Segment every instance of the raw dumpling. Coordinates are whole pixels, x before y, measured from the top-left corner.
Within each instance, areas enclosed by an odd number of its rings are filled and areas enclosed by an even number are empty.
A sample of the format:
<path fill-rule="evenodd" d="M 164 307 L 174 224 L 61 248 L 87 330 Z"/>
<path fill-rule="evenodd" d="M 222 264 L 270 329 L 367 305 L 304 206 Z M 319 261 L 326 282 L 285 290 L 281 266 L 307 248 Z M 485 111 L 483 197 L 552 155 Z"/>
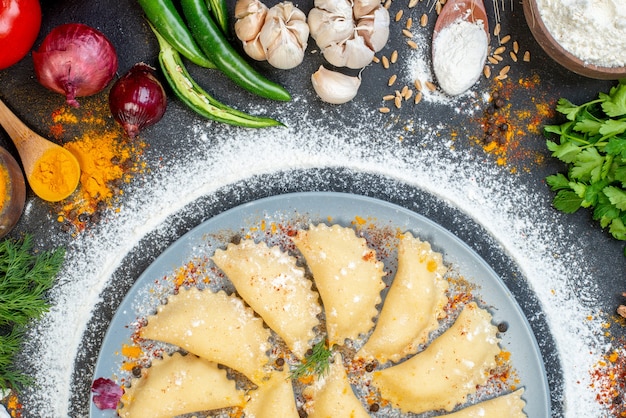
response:
<path fill-rule="evenodd" d="M 525 418 L 528 416 L 522 411 L 525 405 L 525 401 L 521 397 L 524 391 L 522 388 L 514 392 L 484 401 L 460 410 L 454 413 L 443 416 L 449 418 L 500 418 L 504 417 L 509 418 Z"/>
<path fill-rule="evenodd" d="M 248 400 L 244 408 L 244 414 L 246 417 L 261 418 L 299 418 L 299 414 L 296 405 L 294 393 L 288 370 L 285 367 L 285 371 L 277 371 L 273 372 L 268 380 L 261 383 L 258 388 L 251 392 Z"/>
<path fill-rule="evenodd" d="M 304 389 L 303 394 L 306 399 L 311 399 L 310 410 L 307 418 L 370 418 L 368 413 L 354 393 L 348 379 L 343 363 L 341 355 L 336 351 L 327 374 L 323 376 L 319 376 L 316 382 Z"/>
<path fill-rule="evenodd" d="M 178 294 L 170 296 L 167 304 L 160 306 L 157 314 L 148 318 L 148 323 L 141 331 L 141 337 L 165 342 L 176 345 L 203 358 L 225 365 L 242 373 L 254 383 L 259 384 L 266 375 L 263 368 L 269 361 L 266 353 L 270 348 L 269 339 L 270 331 L 263 326 L 263 321 L 254 315 L 253 311 L 245 306 L 241 299 L 233 295 L 229 296 L 223 291 L 215 293 L 209 290 L 203 290 L 193 287 L 188 289 L 181 288 Z"/>
<path fill-rule="evenodd" d="M 234 406 L 239 406 L 243 404 L 243 392 L 236 389 L 235 382 L 227 378 L 226 371 L 218 368 L 217 364 L 190 354 L 183 356 L 179 353 L 175 353 L 161 360 L 154 360 L 151 367 L 143 370 L 143 377 L 136 379 L 132 379 L 130 388 L 126 390 L 121 400 L 123 405 L 118 412 L 121 418 L 167 418 L 193 412 L 204 411 Z"/>
<path fill-rule="evenodd" d="M 407 232 L 400 237 L 398 248 L 398 266 L 396 274 L 386 298 L 374 331 L 356 357 L 375 358 L 382 364 L 390 360 L 396 362 L 407 355 L 416 353 L 420 344 L 428 342 L 429 333 L 439 327 L 438 320 L 445 316 L 444 308 L 447 302 L 446 292 L 449 284 L 443 277 L 446 271 L 441 254 L 432 250 L 429 242 L 423 242 Z"/>
<path fill-rule="evenodd" d="M 478 307 L 474 301 L 465 306 L 453 325 L 434 341 L 423 351 L 402 363 L 373 373 L 372 384 L 380 391 L 382 398 L 390 401 L 393 406 L 399 408 L 404 412 L 420 413 L 432 410 L 444 409 L 449 412 L 459 404 L 465 402 L 467 396 L 476 392 L 478 386 L 487 382 L 490 370 L 496 368 L 496 357 L 500 351 L 497 333 L 497 327 L 491 324 L 491 316 L 487 310 Z"/>
<path fill-rule="evenodd" d="M 315 335 L 313 330 L 319 323 L 317 316 L 321 311 L 317 293 L 311 290 L 312 282 L 305 277 L 304 269 L 296 265 L 296 259 L 275 246 L 270 248 L 263 241 L 257 244 L 251 240 L 244 240 L 237 244 L 229 244 L 226 250 L 217 249 L 212 259 L 215 263 L 227 276 L 234 285 L 238 293 L 285 342 L 291 351 L 301 359 L 311 346 L 310 342 Z"/>
<path fill-rule="evenodd" d="M 316 226 L 311 225 L 308 230 L 300 230 L 292 240 L 305 258 L 320 294 L 324 307 L 329 345 L 343 345 L 345 339 L 356 339 L 360 334 L 367 333 L 373 326 L 373 318 L 378 314 L 376 306 L 381 302 L 380 292 L 385 286 L 383 279 L 383 263 L 377 260 L 376 252 L 367 246 L 365 239 L 357 237 L 353 229 L 335 225 L 329 227 L 323 223 Z"/>

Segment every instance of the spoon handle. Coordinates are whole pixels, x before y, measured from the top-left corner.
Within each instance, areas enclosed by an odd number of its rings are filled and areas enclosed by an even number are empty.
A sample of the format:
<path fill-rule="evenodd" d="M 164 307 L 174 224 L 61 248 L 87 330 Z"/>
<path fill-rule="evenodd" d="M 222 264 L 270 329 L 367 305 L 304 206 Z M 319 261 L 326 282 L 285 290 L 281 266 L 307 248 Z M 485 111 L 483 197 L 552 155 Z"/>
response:
<path fill-rule="evenodd" d="M 0 124 L 11 138 L 18 149 L 18 151 L 21 146 L 32 134 L 30 129 L 6 106 L 2 100 L 0 100 Z"/>

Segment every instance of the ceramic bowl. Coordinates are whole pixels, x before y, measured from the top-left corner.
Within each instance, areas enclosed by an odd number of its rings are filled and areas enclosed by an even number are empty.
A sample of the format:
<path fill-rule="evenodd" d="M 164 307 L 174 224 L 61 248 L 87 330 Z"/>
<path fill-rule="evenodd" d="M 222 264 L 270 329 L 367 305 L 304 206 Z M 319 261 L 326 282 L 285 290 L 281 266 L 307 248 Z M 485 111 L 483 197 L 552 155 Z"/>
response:
<path fill-rule="evenodd" d="M 0 187 L 0 191 L 4 189 L 4 196 L 0 195 L 0 238 L 8 234 L 18 222 L 23 212 L 26 194 L 25 180 L 21 169 L 14 157 L 5 149 L 0 146 L 0 182 L 4 183 L 4 188 Z"/>
<path fill-rule="evenodd" d="M 626 67 L 604 67 L 586 63 L 563 48 L 551 35 L 542 20 L 535 0 L 522 0 L 525 18 L 533 36 L 545 52 L 555 61 L 569 70 L 576 73 L 590 78 L 608 80 L 615 80 L 626 77 Z"/>

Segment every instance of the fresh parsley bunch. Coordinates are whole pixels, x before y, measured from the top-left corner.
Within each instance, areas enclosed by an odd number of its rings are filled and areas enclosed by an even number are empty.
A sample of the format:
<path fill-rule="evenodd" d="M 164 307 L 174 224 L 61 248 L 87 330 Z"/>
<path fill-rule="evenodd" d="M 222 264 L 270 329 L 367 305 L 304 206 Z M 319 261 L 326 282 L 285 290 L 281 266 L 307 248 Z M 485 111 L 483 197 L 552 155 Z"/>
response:
<path fill-rule="evenodd" d="M 616 86 L 611 88 L 608 94 L 600 92 L 597 99 L 578 106 L 563 98 L 558 101 L 556 110 L 567 117 L 567 122 L 560 125 L 547 125 L 544 132 L 559 135 L 559 142 L 548 140 L 547 145 L 553 156 L 568 164 L 567 174 L 560 173 L 546 177 L 547 183 L 553 191 L 557 192 L 553 202 L 555 208 L 566 213 L 575 213 L 580 207 L 592 209 L 593 217 L 618 240 L 626 240 L 626 79 L 622 79 Z"/>

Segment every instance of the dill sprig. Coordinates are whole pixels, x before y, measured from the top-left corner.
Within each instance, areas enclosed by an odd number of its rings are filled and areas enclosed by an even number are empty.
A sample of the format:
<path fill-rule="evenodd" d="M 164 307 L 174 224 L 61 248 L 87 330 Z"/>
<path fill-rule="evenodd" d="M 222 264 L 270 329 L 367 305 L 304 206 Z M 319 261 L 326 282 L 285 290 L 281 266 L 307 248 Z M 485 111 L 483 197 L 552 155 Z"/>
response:
<path fill-rule="evenodd" d="M 328 347 L 325 340 L 322 340 L 314 345 L 309 353 L 305 357 L 302 362 L 291 371 L 290 376 L 292 379 L 296 379 L 308 376 L 323 376 L 328 372 L 333 355 L 333 350 Z"/>
<path fill-rule="evenodd" d="M 0 242 L 0 389 L 13 389 L 18 391 L 31 382 L 30 378 L 15 368 L 14 364 L 16 356 L 22 346 L 27 326 L 31 320 L 39 318 L 51 307 L 45 296 L 54 283 L 57 274 L 64 260 L 65 251 L 61 248 L 51 251 L 33 252 L 32 236 L 27 235 L 21 240 L 15 241 L 7 239 Z"/>

